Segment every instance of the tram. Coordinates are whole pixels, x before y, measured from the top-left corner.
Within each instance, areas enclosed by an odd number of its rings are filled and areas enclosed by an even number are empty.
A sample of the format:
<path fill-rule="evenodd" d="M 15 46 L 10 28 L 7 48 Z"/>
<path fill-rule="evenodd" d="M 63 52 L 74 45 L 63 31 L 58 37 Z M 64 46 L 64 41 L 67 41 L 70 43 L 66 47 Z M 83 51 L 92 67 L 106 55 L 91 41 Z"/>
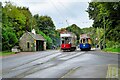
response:
<path fill-rule="evenodd" d="M 61 43 L 61 50 L 66 51 L 72 51 L 76 50 L 76 44 L 77 38 L 75 34 L 71 32 L 64 32 L 60 34 L 60 38 L 61 40 L 60 39 Z"/>
<path fill-rule="evenodd" d="M 79 46 L 81 50 L 91 50 L 91 40 L 90 35 L 86 34 L 81 34 L 80 37 L 80 45 Z"/>

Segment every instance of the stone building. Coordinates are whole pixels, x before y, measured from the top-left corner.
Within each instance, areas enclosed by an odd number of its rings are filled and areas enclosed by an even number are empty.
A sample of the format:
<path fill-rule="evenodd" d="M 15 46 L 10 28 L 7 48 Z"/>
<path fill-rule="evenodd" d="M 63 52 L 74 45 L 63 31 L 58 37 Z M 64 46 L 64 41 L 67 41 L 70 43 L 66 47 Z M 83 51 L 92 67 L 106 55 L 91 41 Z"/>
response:
<path fill-rule="evenodd" d="M 25 32 L 22 36 L 19 41 L 19 45 L 22 51 L 39 51 L 46 50 L 46 43 L 44 38 L 42 38 L 44 37 L 39 34 L 36 34 L 34 29 L 33 28 L 32 32 Z"/>

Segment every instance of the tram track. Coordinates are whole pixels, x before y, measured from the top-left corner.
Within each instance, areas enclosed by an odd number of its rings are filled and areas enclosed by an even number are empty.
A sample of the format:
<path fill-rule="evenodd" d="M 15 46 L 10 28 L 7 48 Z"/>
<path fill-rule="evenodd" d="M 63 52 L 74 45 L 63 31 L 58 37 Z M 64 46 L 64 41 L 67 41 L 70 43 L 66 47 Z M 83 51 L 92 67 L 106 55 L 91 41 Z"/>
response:
<path fill-rule="evenodd" d="M 23 74 L 28 75 L 45 69 L 53 67 L 59 64 L 55 64 L 47 67 L 45 68 L 38 68 L 38 69 L 36 69 L 36 70 L 32 71 L 34 69 L 48 63 L 48 62 L 53 61 L 54 57 L 55 59 L 59 60 L 59 58 L 61 58 L 61 57 L 58 57 L 64 54 L 64 53 L 60 54 L 49 59 L 50 59 L 42 63 L 36 64 L 35 65 L 32 65 L 27 67 L 21 68 L 21 69 L 16 69 L 17 67 L 21 67 L 22 66 L 25 65 L 24 63 L 23 65 L 17 66 L 8 71 L 7 71 L 6 72 L 4 71 L 3 75 L 5 75 L 13 72 L 15 72 L 20 70 L 27 69 L 21 73 L 15 76 L 12 76 L 16 78 L 16 77 L 20 77 L 21 76 L 22 78 Z M 66 55 L 65 56 L 62 56 L 62 58 L 68 56 L 74 55 L 80 52 L 72 52 L 72 54 L 66 53 Z M 72 57 L 70 59 L 75 58 L 76 56 Z M 30 63 L 33 62 L 32 60 L 31 62 L 28 63 L 28 64 L 25 64 L 28 65 Z M 69 59 L 63 61 L 66 61 L 69 60 Z M 41 58 L 45 58 L 45 56 Z M 46 55 L 46 57 L 49 55 Z M 58 51 L 57 53 L 59 53 Z M 77 56 L 79 56 L 78 54 Z M 34 61 L 38 59 L 36 59 Z M 54 53 L 52 54 L 53 55 Z M 20 75 L 20 76 L 19 75 Z M 22 75 L 22 76 L 21 76 Z"/>
<path fill-rule="evenodd" d="M 43 68 L 39 67 L 43 65 L 41 65 L 37 66 L 39 65 L 28 67 L 30 68 L 23 71 L 18 74 L 13 76 L 9 76 L 9 77 L 14 78 L 24 78 L 26 76 L 34 73 L 48 68 L 56 66 L 56 64 L 52 65 L 45 67 L 41 67 Z M 15 71 L 14 73 L 16 73 Z M 19 72 L 19 71 L 18 70 L 18 72 Z M 9 74 L 8 73 L 8 75 L 9 75 Z M 7 78 L 7 75 L 6 76 Z"/>
<path fill-rule="evenodd" d="M 66 61 L 70 60 L 68 59 L 66 60 L 64 60 L 64 62 L 54 64 L 54 65 L 44 69 L 42 69 L 43 70 L 54 67 L 60 65 Z M 37 72 L 41 71 L 41 69 L 40 70 L 36 70 L 34 73 Z M 70 59 L 77 57 L 75 56 Z M 60 60 L 58 58 L 55 59 Z M 72 69 L 71 67 L 70 71 Z M 77 53 L 79 52 L 74 52 Z M 32 74 L 33 74 L 33 72 L 31 73 Z M 26 74 L 29 75 L 31 74 Z M 79 55 L 78 54 L 78 56 L 79 56 Z M 73 66 L 73 68 L 74 68 L 74 67 Z"/>
<path fill-rule="evenodd" d="M 60 53 L 58 52 L 54 52 L 54 53 L 47 55 L 34 59 L 22 64 L 15 66 L 11 68 L 4 69 L 2 70 L 3 74 L 4 72 L 12 70 L 16 68 L 30 63 L 39 59 L 44 58 L 48 56 L 53 55 L 56 53 Z M 42 63 L 41 62 L 41 64 L 42 64 Z"/>
<path fill-rule="evenodd" d="M 51 54 L 44 56 L 30 61 L 26 63 L 16 66 L 12 68 L 10 68 L 7 70 L 3 70 L 3 75 L 6 73 L 8 73 L 12 71 L 15 71 L 16 68 L 19 67 L 26 65 L 28 65 L 28 64 L 40 59 L 45 58 L 48 56 L 51 56 Z M 55 58 L 61 55 L 63 55 L 64 54 L 60 54 L 60 55 L 58 55 L 44 62 L 43 63 L 39 63 L 39 64 L 43 64 L 50 61 L 50 60 L 54 60 L 52 59 Z M 19 70 L 24 69 L 30 67 L 30 66 L 27 67 L 19 69 L 16 70 Z M 53 56 L 55 53 L 52 53 Z M 35 65 L 30 65 L 33 66 Z M 57 53 L 59 53 L 58 51 Z"/>

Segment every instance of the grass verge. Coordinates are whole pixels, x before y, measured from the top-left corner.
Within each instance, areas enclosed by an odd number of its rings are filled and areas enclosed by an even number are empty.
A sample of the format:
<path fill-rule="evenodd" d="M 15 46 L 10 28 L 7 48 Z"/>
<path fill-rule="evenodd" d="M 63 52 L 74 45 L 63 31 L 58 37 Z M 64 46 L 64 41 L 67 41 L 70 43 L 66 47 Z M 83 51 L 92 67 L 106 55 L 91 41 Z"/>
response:
<path fill-rule="evenodd" d="M 120 48 L 106 48 L 104 49 L 103 50 L 103 51 L 108 52 L 115 52 L 120 53 Z"/>
<path fill-rule="evenodd" d="M 15 54 L 15 52 L 14 52 L 2 51 L 4 52 L 0 52 L 0 56 L 5 56 L 13 54 Z"/>

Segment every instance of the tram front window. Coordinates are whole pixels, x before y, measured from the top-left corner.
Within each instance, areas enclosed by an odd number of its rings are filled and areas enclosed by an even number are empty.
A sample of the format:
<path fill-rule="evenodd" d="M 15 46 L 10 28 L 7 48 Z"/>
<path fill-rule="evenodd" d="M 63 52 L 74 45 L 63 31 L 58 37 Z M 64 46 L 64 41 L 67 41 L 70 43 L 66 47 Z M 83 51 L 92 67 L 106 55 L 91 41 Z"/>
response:
<path fill-rule="evenodd" d="M 62 37 L 62 44 L 70 44 L 71 38 L 69 37 Z"/>
<path fill-rule="evenodd" d="M 63 45 L 65 43 L 63 39 L 62 42 Z"/>
<path fill-rule="evenodd" d="M 85 39 L 81 39 L 81 43 L 88 43 L 88 38 L 83 38 Z"/>
<path fill-rule="evenodd" d="M 83 39 L 83 43 L 85 43 L 85 39 Z"/>

